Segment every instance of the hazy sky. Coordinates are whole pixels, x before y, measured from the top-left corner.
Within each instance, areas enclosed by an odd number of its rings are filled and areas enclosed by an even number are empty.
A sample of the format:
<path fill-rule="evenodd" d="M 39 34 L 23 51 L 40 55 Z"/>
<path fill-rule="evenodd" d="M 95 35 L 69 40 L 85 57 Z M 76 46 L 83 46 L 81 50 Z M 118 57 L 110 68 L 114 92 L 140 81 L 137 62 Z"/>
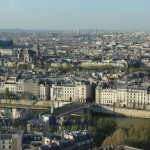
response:
<path fill-rule="evenodd" d="M 12 28 L 35 29 L 47 29 L 51 30 L 56 29 L 65 29 L 69 30 L 74 29 L 109 29 L 118 30 L 116 29 L 130 30 L 135 29 L 150 30 L 150 0 L 0 0 L 0 28 Z"/>

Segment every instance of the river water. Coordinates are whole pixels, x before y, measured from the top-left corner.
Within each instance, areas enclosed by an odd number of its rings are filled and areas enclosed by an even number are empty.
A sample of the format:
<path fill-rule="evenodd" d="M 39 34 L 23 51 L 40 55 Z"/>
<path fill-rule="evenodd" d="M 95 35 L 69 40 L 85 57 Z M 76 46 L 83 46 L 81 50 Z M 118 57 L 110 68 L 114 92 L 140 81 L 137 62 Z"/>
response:
<path fill-rule="evenodd" d="M 103 118 L 107 118 L 112 119 L 116 121 L 118 125 L 118 126 L 122 127 L 120 126 L 126 126 L 133 125 L 138 123 L 142 123 L 143 124 L 147 122 L 150 122 L 150 119 L 140 118 L 126 117 L 119 117 L 115 116 L 101 115 L 95 115 L 98 117 Z"/>

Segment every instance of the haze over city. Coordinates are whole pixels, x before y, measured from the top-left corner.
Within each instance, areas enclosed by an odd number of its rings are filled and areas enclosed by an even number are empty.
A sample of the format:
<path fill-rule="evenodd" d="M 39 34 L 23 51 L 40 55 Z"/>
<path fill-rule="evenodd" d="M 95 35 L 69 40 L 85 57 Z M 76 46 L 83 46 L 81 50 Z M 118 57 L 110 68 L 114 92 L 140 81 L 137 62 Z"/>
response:
<path fill-rule="evenodd" d="M 1 0 L 0 9 L 0 150 L 150 150 L 150 21 L 149 17 L 150 13 L 150 0 Z"/>
<path fill-rule="evenodd" d="M 117 0 L 74 0 L 76 1 L 70 0 L 13 0 L 2 0 L 0 7 L 0 24 L 1 22 L 0 28 L 7 29 L 14 29 L 18 28 L 23 29 L 33 29 L 56 30 L 70 30 L 89 29 L 112 30 L 150 30 L 150 22 L 149 18 L 150 10 L 149 8 L 150 4 L 150 0 L 123 0 L 125 1 Z"/>

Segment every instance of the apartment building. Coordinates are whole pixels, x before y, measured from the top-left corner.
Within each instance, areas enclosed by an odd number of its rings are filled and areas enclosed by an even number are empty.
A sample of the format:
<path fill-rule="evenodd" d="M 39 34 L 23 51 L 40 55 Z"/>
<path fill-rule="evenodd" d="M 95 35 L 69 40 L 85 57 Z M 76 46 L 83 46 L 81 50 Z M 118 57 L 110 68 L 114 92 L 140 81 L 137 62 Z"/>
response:
<path fill-rule="evenodd" d="M 0 93 L 2 96 L 3 91 L 7 88 L 11 94 L 12 93 L 18 95 L 24 95 L 29 98 L 34 97 L 38 99 L 45 100 L 49 100 L 50 98 L 50 84 L 45 82 L 46 81 L 42 82 L 38 81 L 40 80 L 35 79 L 31 78 L 33 79 L 17 79 L 17 77 L 10 77 L 12 76 L 8 77 L 10 76 L 4 78 L 0 78 Z"/>
<path fill-rule="evenodd" d="M 22 120 L 29 116 L 31 113 L 31 109 L 29 108 L 25 109 L 27 108 L 1 108 L 0 111 L 0 117 L 3 118 L 7 118 L 6 121 L 8 119 L 13 120 L 19 118 Z"/>
<path fill-rule="evenodd" d="M 5 83 L 3 89 L 4 90 L 6 88 L 8 88 L 10 92 L 15 93 L 16 93 L 16 77 L 7 77 L 5 81 Z"/>
<path fill-rule="evenodd" d="M 16 81 L 16 91 L 19 93 L 24 93 L 24 79 L 20 79 Z"/>
<path fill-rule="evenodd" d="M 16 85 L 17 81 L 17 77 L 15 76 L 7 76 L 2 79 L 1 77 L 0 84 L 0 93 L 2 93 L 7 87 L 11 93 L 16 93 L 18 91 L 18 87 Z"/>
<path fill-rule="evenodd" d="M 92 149 L 93 145 L 93 137 L 92 133 L 89 132 L 85 130 L 81 131 L 70 131 L 72 132 L 64 131 L 63 135 L 64 133 L 64 138 L 69 139 L 73 139 L 75 141 L 75 145 L 76 149 L 84 150 L 91 149 Z"/>
<path fill-rule="evenodd" d="M 38 97 L 39 94 L 38 89 L 38 81 L 35 79 L 28 79 L 30 80 L 25 80 L 24 85 L 24 93 L 27 94 L 31 95 L 32 96 Z"/>
<path fill-rule="evenodd" d="M 6 131 L 8 132 L 4 132 L 0 133 L 0 150 L 21 150 L 22 148 L 21 149 L 22 139 L 22 133 L 16 132 Z"/>
<path fill-rule="evenodd" d="M 116 89 L 106 88 L 107 89 L 102 89 L 102 88 L 98 86 L 96 89 L 96 103 L 101 104 L 107 104 L 114 105 L 112 104 L 116 103 L 117 99 L 117 93 Z"/>
<path fill-rule="evenodd" d="M 49 84 L 45 82 L 40 82 L 38 86 L 39 88 L 39 99 L 44 100 L 49 100 L 50 98 L 50 84 Z"/>
<path fill-rule="evenodd" d="M 96 103 L 101 104 L 110 105 L 114 105 L 127 107 L 144 108 L 148 108 L 150 104 L 150 87 L 134 86 L 117 86 L 117 88 L 104 88 L 100 86 L 97 86 L 96 91 Z"/>
<path fill-rule="evenodd" d="M 11 130 L 13 125 L 12 120 L 10 119 L 0 118 L 0 128 L 6 130 Z"/>
<path fill-rule="evenodd" d="M 47 131 L 49 128 L 49 122 L 47 121 L 45 121 L 37 119 L 31 119 L 33 120 L 29 120 L 27 124 L 27 130 L 28 132 L 35 131 Z"/>
<path fill-rule="evenodd" d="M 80 82 L 80 83 L 64 84 L 59 85 L 57 84 L 53 84 L 51 88 L 50 89 L 50 94 L 51 100 L 56 100 L 73 101 L 78 100 L 86 102 L 87 101 L 91 99 L 92 92 L 92 88 L 90 84 L 85 84 Z"/>
<path fill-rule="evenodd" d="M 5 81 L 3 80 L 1 80 L 0 83 L 0 93 L 2 93 L 4 89 L 5 85 Z"/>

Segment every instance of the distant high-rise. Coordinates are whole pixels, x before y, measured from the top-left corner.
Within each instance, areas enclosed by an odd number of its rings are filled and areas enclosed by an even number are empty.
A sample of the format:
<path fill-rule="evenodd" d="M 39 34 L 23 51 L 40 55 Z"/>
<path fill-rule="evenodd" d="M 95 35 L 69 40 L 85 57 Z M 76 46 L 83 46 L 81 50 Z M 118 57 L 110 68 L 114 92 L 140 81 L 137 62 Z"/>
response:
<path fill-rule="evenodd" d="M 95 32 L 96 36 L 98 34 L 98 30 L 96 28 Z"/>
<path fill-rule="evenodd" d="M 81 33 L 80 29 L 79 31 L 78 29 L 78 35 L 82 34 Z"/>

